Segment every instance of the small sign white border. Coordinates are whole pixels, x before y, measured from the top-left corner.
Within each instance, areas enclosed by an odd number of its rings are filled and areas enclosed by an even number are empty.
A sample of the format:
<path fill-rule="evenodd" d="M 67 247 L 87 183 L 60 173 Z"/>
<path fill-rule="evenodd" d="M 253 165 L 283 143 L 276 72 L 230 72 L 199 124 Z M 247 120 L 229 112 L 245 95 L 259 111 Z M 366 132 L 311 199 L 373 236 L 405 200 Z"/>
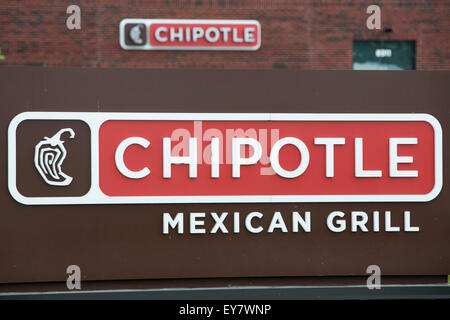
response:
<path fill-rule="evenodd" d="M 321 202 L 427 202 L 435 198 L 441 192 L 443 180 L 442 173 L 442 129 L 438 119 L 428 114 L 354 114 L 342 113 L 336 114 L 270 113 L 137 113 L 67 112 L 25 112 L 17 115 L 11 120 L 8 130 L 8 185 L 9 191 L 13 198 L 20 203 L 28 205 L 66 205 L 89 204 L 138 204 L 203 203 L 286 203 L 297 202 L 301 203 L 310 202 L 314 203 Z M 434 128 L 435 146 L 435 184 L 432 190 L 427 194 L 349 195 L 270 195 L 258 196 L 252 195 L 236 196 L 125 196 L 115 197 L 104 195 L 99 186 L 99 168 L 98 135 L 101 124 L 109 120 L 186 120 L 191 121 L 200 120 L 243 121 L 422 121 L 429 123 Z M 23 120 L 80 120 L 87 123 L 91 131 L 91 188 L 86 195 L 78 197 L 27 197 L 19 193 L 16 184 L 16 129 Z"/>
<path fill-rule="evenodd" d="M 211 20 L 199 19 L 150 19 L 126 18 L 119 23 L 119 40 L 121 48 L 125 50 L 160 50 L 168 51 L 172 50 L 177 51 L 185 50 L 186 51 L 255 51 L 259 49 L 261 45 L 261 24 L 256 20 L 217 20 L 209 19 Z M 194 47 L 184 46 L 152 46 L 150 43 L 150 37 L 149 28 L 152 23 L 163 23 L 196 24 L 231 24 L 235 25 L 254 24 L 258 27 L 258 35 L 257 44 L 253 46 L 198 46 Z M 146 34 L 147 36 L 145 45 L 127 45 L 125 39 L 125 25 L 129 23 L 144 24 L 147 30 Z"/>

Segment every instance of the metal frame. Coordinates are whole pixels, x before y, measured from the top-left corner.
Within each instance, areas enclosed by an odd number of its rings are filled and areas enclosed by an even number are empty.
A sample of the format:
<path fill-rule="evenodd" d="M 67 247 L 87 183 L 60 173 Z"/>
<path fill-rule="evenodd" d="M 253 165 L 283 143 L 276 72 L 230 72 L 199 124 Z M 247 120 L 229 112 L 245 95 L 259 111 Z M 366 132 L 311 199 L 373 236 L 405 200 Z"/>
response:
<path fill-rule="evenodd" d="M 269 287 L 235 287 L 158 289 L 128 290 L 106 290 L 51 292 L 22 292 L 0 293 L 0 300 L 19 300 L 23 299 L 38 300 L 52 300 L 56 299 L 73 300 L 101 300 L 105 299 L 120 300 L 125 299 L 144 300 L 352 300 L 407 299 L 450 299 L 450 284 L 421 284 L 419 285 L 384 285 L 379 289 L 369 289 L 365 286 L 295 286 L 283 287 L 279 286 Z"/>

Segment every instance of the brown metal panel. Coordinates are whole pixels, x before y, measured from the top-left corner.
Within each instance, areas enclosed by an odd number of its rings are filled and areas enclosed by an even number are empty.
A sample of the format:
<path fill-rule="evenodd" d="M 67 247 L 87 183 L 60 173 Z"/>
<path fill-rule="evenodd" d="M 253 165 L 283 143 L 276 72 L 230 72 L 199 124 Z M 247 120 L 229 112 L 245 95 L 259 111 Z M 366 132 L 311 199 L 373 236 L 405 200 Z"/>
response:
<path fill-rule="evenodd" d="M 5 67 L 0 69 L 1 120 L 0 127 L 3 137 L 0 141 L 4 156 L 0 158 L 2 188 L 0 220 L 0 283 L 65 281 L 67 265 L 80 265 L 84 280 L 242 277 L 319 276 L 364 275 L 368 265 L 376 264 L 381 267 L 383 275 L 442 275 L 450 272 L 450 215 L 448 175 L 445 165 L 449 155 L 447 149 L 450 72 L 442 72 L 236 71 L 143 70 Z M 274 112 L 319 113 L 323 112 L 388 113 L 429 113 L 438 119 L 443 128 L 444 160 L 443 188 L 437 199 L 422 203 L 312 203 L 268 204 L 111 205 L 61 206 L 27 206 L 19 204 L 10 196 L 7 186 L 7 127 L 12 118 L 22 111 L 180 112 Z M 262 224 L 267 226 L 273 212 L 280 211 L 287 218 L 290 212 L 307 209 L 312 212 L 313 229 L 311 233 L 263 233 L 255 235 L 242 230 L 240 234 L 162 235 L 162 212 L 239 212 L 243 214 L 258 210 L 264 214 Z M 349 230 L 342 233 L 331 233 L 326 226 L 326 216 L 334 210 L 392 211 L 394 225 L 402 225 L 403 210 L 412 211 L 414 224 L 421 226 L 418 233 L 353 233 Z M 43 134 L 35 132 L 34 140 L 41 139 Z M 28 128 L 22 133 L 31 135 L 33 129 Z M 206 218 L 206 229 L 214 222 Z"/>

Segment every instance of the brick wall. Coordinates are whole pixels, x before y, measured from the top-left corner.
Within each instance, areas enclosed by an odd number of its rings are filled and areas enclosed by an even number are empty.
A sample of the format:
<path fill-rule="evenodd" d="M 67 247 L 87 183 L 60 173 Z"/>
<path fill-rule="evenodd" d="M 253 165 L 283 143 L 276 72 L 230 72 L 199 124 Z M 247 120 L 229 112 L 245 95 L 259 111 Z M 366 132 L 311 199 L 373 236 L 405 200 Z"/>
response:
<path fill-rule="evenodd" d="M 416 69 L 421 70 L 450 70 L 450 0 L 392 0 L 388 1 L 338 0 L 295 1 L 291 0 L 172 0 L 141 0 L 127 1 L 111 0 L 57 1 L 35 0 L 1 0 L 0 5 L 0 33 L 1 65 L 31 65 L 101 67 L 160 68 L 202 68 L 257 69 L 285 68 L 292 69 L 336 69 L 343 70 L 352 68 L 352 43 L 354 39 L 399 40 L 416 40 Z M 126 51 L 120 48 L 118 41 L 118 25 L 122 18 L 175 18 L 258 19 L 262 27 L 262 46 L 257 52 L 188 52 Z M 366 6 L 377 3 L 382 9 L 382 28 L 391 28 L 394 32 L 371 31 L 366 28 Z M 81 7 L 82 29 L 69 31 L 66 27 L 66 7 L 74 3 Z"/>

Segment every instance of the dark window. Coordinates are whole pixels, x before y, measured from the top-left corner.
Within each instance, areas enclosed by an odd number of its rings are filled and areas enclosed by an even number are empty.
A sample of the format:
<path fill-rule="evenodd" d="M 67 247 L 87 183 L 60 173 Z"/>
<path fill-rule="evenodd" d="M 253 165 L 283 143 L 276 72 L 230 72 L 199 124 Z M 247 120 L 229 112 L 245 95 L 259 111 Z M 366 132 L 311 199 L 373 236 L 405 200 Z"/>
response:
<path fill-rule="evenodd" d="M 355 40 L 353 44 L 353 70 L 415 70 L 415 41 L 379 41 Z"/>

